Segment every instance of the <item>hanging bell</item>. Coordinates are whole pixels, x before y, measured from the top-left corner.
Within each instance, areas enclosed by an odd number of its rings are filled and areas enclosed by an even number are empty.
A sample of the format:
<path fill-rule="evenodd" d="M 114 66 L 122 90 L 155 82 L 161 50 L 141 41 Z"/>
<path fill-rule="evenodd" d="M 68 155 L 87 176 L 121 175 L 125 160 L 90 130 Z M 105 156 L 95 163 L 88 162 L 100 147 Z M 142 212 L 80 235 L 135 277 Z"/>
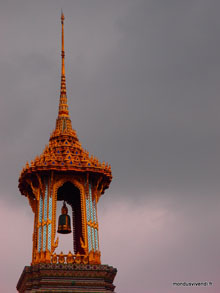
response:
<path fill-rule="evenodd" d="M 70 216 L 68 214 L 68 209 L 64 201 L 61 211 L 62 214 L 59 217 L 58 224 L 58 228 L 57 232 L 63 234 L 67 234 L 71 233 L 71 231 Z"/>

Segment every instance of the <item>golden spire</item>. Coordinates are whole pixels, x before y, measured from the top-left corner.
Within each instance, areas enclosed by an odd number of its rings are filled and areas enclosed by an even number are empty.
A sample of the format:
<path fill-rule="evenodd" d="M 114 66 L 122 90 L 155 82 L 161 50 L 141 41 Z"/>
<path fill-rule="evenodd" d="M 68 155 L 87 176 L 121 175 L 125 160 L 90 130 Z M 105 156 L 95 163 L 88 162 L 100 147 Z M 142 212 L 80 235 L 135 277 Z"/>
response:
<path fill-rule="evenodd" d="M 64 18 L 65 20 L 63 12 L 61 10 L 61 17 L 62 33 L 61 38 L 62 38 L 61 42 L 62 46 L 61 51 L 62 63 L 61 76 L 61 89 L 65 91 L 66 91 L 65 74 L 65 65 L 64 60 L 65 56 L 64 45 Z M 63 76 L 63 80 L 62 79 Z M 63 84 L 62 82 L 63 81 Z"/>
<path fill-rule="evenodd" d="M 58 129 L 63 132 L 64 130 L 68 130 L 72 129 L 71 122 L 69 115 L 68 105 L 67 101 L 66 88 L 65 66 L 65 62 L 64 61 L 65 57 L 64 44 L 64 15 L 62 11 L 61 12 L 61 30 L 62 28 L 61 35 L 61 58 L 62 62 L 61 69 L 61 81 L 60 96 L 59 109 L 58 116 L 56 124 L 56 129 Z"/>

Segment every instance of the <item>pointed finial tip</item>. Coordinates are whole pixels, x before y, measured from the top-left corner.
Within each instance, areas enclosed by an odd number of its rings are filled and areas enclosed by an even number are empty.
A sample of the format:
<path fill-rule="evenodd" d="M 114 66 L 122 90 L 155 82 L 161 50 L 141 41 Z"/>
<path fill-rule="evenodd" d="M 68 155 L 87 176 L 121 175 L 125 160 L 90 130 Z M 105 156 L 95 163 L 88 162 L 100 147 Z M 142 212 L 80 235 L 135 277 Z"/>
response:
<path fill-rule="evenodd" d="M 61 8 L 61 21 L 64 21 L 65 18 L 64 17 L 63 10 Z"/>

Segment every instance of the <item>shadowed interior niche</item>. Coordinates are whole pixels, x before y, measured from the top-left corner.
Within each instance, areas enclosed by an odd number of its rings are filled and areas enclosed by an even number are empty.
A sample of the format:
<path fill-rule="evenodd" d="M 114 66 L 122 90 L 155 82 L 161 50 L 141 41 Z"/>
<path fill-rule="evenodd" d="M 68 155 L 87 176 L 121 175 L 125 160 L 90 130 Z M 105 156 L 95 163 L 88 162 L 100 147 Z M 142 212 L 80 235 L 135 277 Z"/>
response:
<path fill-rule="evenodd" d="M 82 234 L 82 219 L 81 208 L 80 191 L 75 185 L 70 182 L 66 182 L 58 189 L 57 194 L 57 200 L 60 201 L 64 201 L 72 207 L 72 224 L 73 238 L 73 242 L 74 254 L 78 253 L 83 254 L 84 250 L 81 246 L 80 241 L 80 237 L 83 241 L 84 240 Z"/>

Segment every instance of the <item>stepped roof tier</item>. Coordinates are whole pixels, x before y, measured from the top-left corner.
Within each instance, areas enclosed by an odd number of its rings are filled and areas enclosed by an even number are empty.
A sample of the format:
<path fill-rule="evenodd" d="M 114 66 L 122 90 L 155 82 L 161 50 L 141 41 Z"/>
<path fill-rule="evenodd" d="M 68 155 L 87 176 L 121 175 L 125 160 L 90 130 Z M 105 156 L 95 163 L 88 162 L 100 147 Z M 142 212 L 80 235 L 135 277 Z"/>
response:
<path fill-rule="evenodd" d="M 51 171 L 60 172 L 71 172 L 71 174 L 75 172 L 80 174 L 85 173 L 85 175 L 89 173 L 102 178 L 103 188 L 103 193 L 106 188 L 108 188 L 112 179 L 111 166 L 104 162 L 100 163 L 96 157 L 89 156 L 89 152 L 83 149 L 78 139 L 76 132 L 72 127 L 72 126 L 69 114 L 66 90 L 65 66 L 64 61 L 65 54 L 64 51 L 64 30 L 63 26 L 64 18 L 63 13 L 61 18 L 62 24 L 62 49 L 61 54 L 62 60 L 61 81 L 60 96 L 58 116 L 56 122 L 56 126 L 49 139 L 49 145 L 46 146 L 42 154 L 34 159 L 30 164 L 27 162 L 20 175 L 19 182 L 19 188 L 21 193 L 25 196 L 30 180 L 34 179 L 33 177 L 42 172 L 46 173 Z"/>

